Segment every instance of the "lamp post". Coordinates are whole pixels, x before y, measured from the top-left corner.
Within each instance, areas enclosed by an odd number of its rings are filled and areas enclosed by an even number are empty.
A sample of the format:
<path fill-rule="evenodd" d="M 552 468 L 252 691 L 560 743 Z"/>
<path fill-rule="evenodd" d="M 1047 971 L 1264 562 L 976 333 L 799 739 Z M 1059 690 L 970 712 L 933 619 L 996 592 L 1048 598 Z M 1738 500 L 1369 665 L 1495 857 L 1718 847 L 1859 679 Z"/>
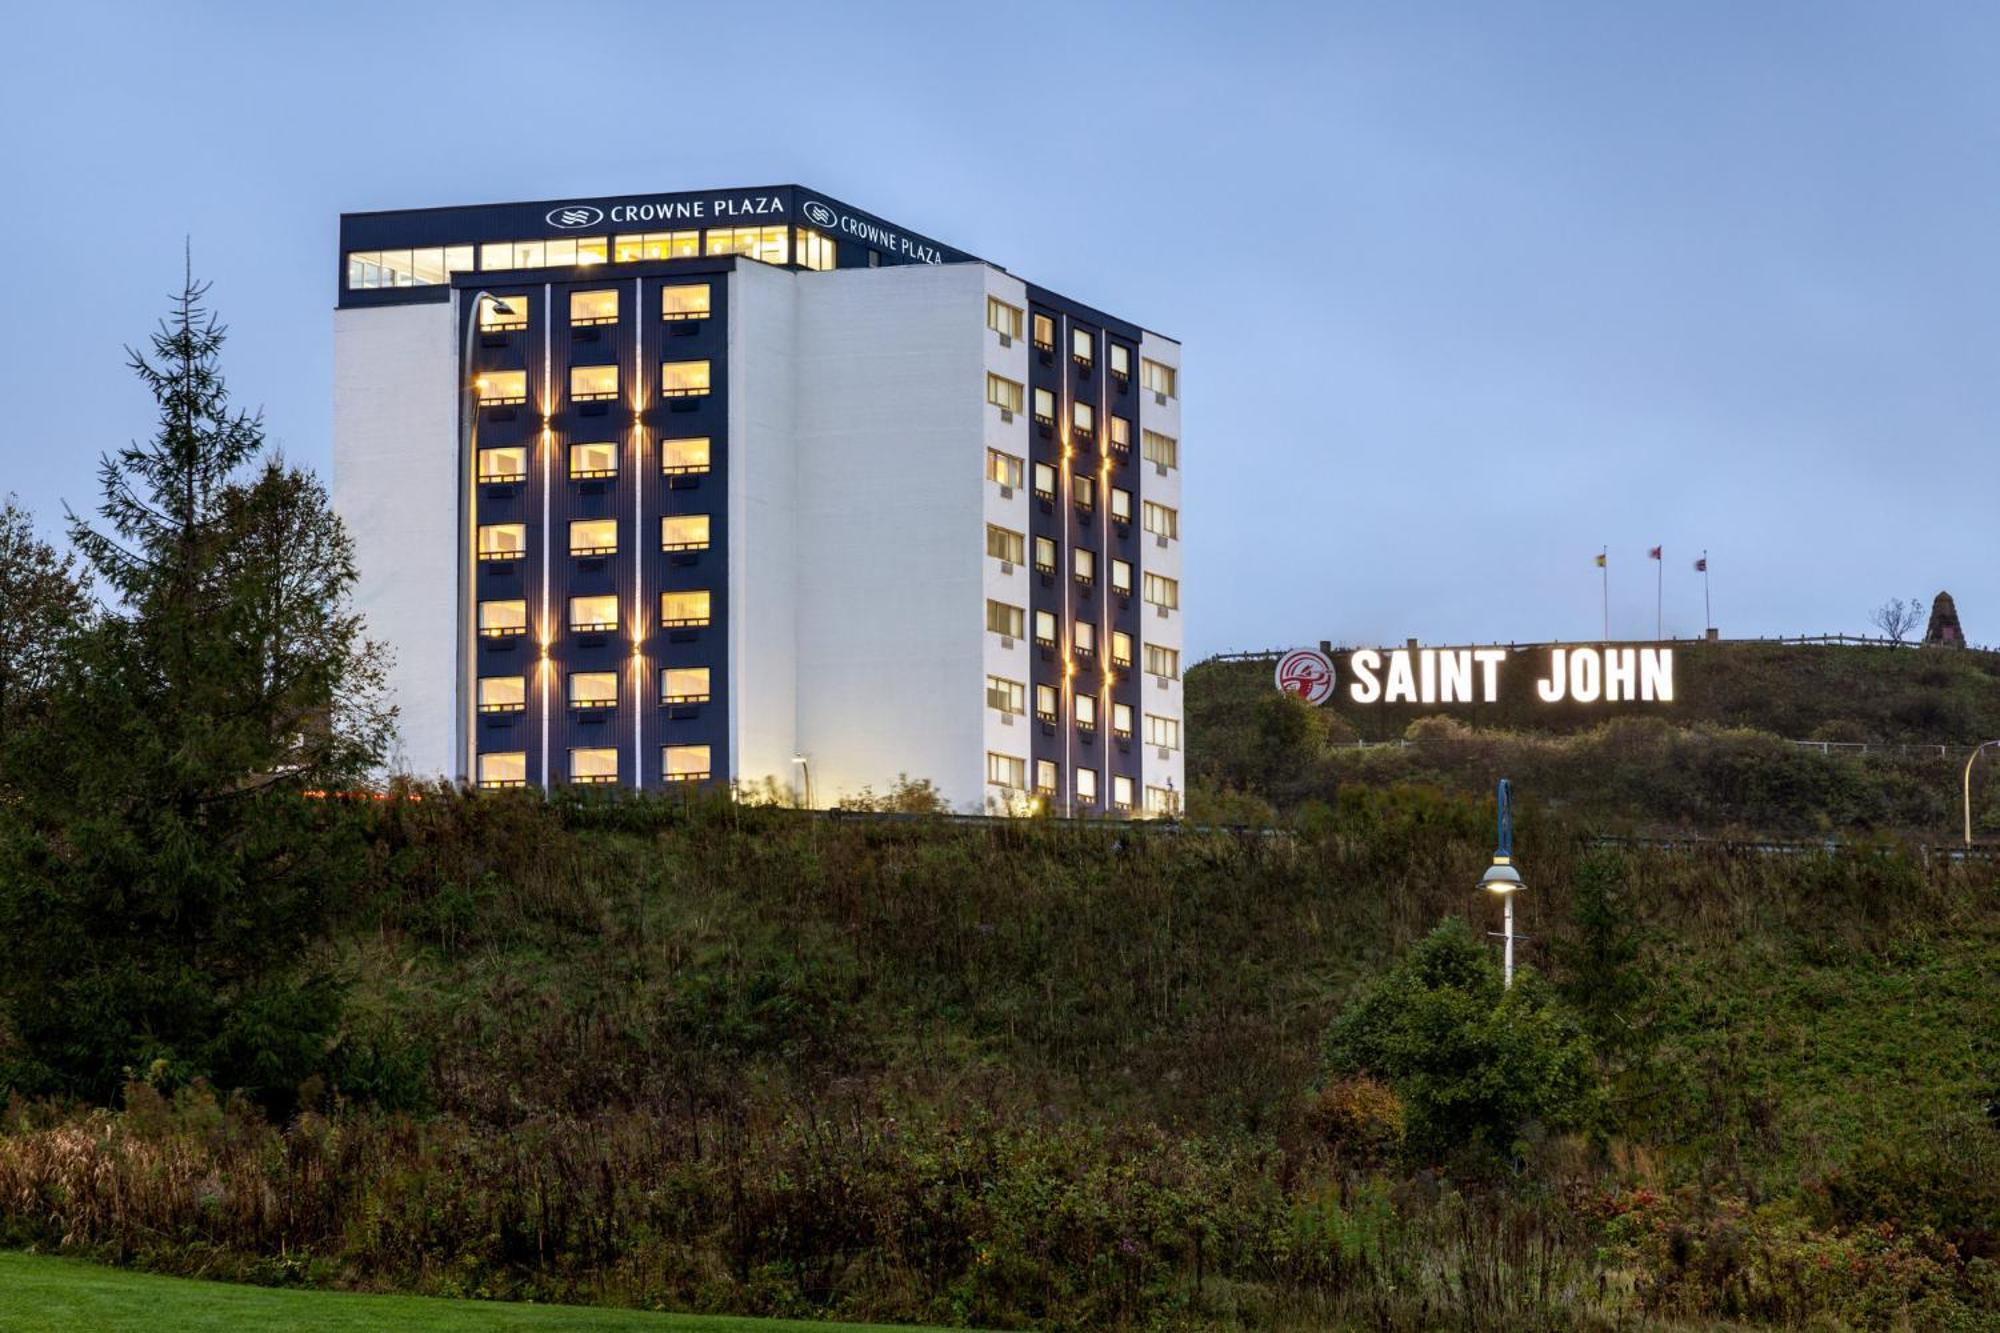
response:
<path fill-rule="evenodd" d="M 810 810 L 814 808 L 809 761 L 809 757 L 801 752 L 793 756 L 793 763 L 801 769 L 804 801 L 806 809 Z"/>
<path fill-rule="evenodd" d="M 472 755 L 476 704 L 471 678 L 476 655 L 474 640 L 475 613 L 472 603 L 475 587 L 472 531 L 475 520 L 475 471 L 472 452 L 478 411 L 471 365 L 472 335 L 479 321 L 480 303 L 489 302 L 497 313 L 511 316 L 515 309 L 487 290 L 474 293 L 461 341 L 461 382 L 458 460 L 462 487 L 459 523 L 460 557 L 458 576 L 458 601 L 461 630 L 459 638 L 457 672 L 461 703 L 457 718 L 457 747 L 462 781 L 477 781 L 476 765 Z M 542 756 L 546 773 L 547 756 Z"/>
<path fill-rule="evenodd" d="M 1511 785 L 1504 777 L 1497 784 L 1497 844 L 1493 862 L 1480 880 L 1480 886 L 1501 896 L 1504 907 L 1504 928 L 1503 979 L 1505 987 L 1510 988 L 1514 971 L 1514 946 L 1516 937 L 1514 929 L 1513 894 L 1525 886 L 1512 861 Z"/>
<path fill-rule="evenodd" d="M 1970 787 L 1971 774 L 1975 762 L 1982 752 L 1989 748 L 2000 747 L 2000 740 L 1993 740 L 1975 746 L 1964 767 L 1963 782 L 1964 844 L 1969 849 L 1973 844 Z"/>

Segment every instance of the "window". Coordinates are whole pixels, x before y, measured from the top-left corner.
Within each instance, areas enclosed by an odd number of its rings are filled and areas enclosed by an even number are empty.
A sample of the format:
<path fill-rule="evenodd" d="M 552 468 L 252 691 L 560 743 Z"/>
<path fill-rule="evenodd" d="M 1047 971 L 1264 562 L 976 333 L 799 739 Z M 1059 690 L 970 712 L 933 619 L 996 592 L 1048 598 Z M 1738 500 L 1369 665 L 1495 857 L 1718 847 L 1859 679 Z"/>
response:
<path fill-rule="evenodd" d="M 619 315 L 619 292 L 615 289 L 572 292 L 570 296 L 570 321 L 573 326 L 590 326 L 616 323 Z"/>
<path fill-rule="evenodd" d="M 1045 647 L 1052 647 L 1056 644 L 1057 622 L 1054 613 L 1047 611 L 1036 611 L 1035 616 L 1035 639 L 1038 644 Z"/>
<path fill-rule="evenodd" d="M 1113 776 L 1113 805 L 1116 810 L 1131 811 L 1133 804 L 1133 785 L 1130 777 L 1121 775 Z"/>
<path fill-rule="evenodd" d="M 1038 793 L 1051 796 L 1056 792 L 1057 784 L 1058 767 L 1054 760 L 1037 760 L 1035 767 L 1035 788 Z"/>
<path fill-rule="evenodd" d="M 710 361 L 705 360 L 669 362 L 661 366 L 661 392 L 664 397 L 683 397 L 708 394 L 711 386 Z"/>
<path fill-rule="evenodd" d="M 988 479 L 1002 486 L 1012 489 L 1022 486 L 1024 474 L 1024 461 L 1020 458 L 989 448 L 988 455 L 987 475 Z"/>
<path fill-rule="evenodd" d="M 1111 659 L 1115 666 L 1130 667 L 1132 663 L 1132 637 L 1124 631 L 1112 631 Z"/>
<path fill-rule="evenodd" d="M 814 271 L 828 271 L 836 267 L 836 247 L 833 238 L 812 228 L 800 227 L 795 229 L 795 260 L 801 267 Z"/>
<path fill-rule="evenodd" d="M 1145 670 L 1147 674 L 1167 679 L 1175 679 L 1179 677 L 1179 663 L 1180 655 L 1178 650 L 1148 643 L 1145 649 Z"/>
<path fill-rule="evenodd" d="M 1095 730 L 1098 721 L 1097 700 L 1094 695 L 1081 693 L 1075 696 L 1074 705 L 1074 713 L 1076 724 L 1080 729 Z"/>
<path fill-rule="evenodd" d="M 1050 390 L 1038 388 L 1034 390 L 1034 415 L 1037 423 L 1045 426 L 1054 424 L 1055 408 L 1054 396 Z"/>
<path fill-rule="evenodd" d="M 578 365 L 570 369 L 570 398 L 577 402 L 591 402 L 611 400 L 618 396 L 619 374 L 617 365 Z"/>
<path fill-rule="evenodd" d="M 1130 444 L 1131 423 L 1128 419 L 1114 414 L 1108 418 L 1108 444 L 1115 453 L 1124 454 L 1129 452 Z"/>
<path fill-rule="evenodd" d="M 504 406 L 525 403 L 527 395 L 525 370 L 512 371 L 486 371 L 476 375 L 474 383 L 478 401 L 481 406 Z"/>
<path fill-rule="evenodd" d="M 543 240 L 488 242 L 481 245 L 481 268 L 488 271 L 539 268 L 547 266 L 547 242 Z"/>
<path fill-rule="evenodd" d="M 1169 787 L 1156 787 L 1148 785 L 1145 789 L 1146 810 L 1148 814 L 1160 817 L 1175 817 L 1179 812 L 1178 795 Z"/>
<path fill-rule="evenodd" d="M 1087 329 L 1077 327 L 1072 329 L 1072 356 L 1075 363 L 1086 368 L 1093 364 L 1095 355 L 1095 336 Z"/>
<path fill-rule="evenodd" d="M 615 476 L 618 468 L 618 446 L 610 442 L 573 443 L 568 450 L 568 474 L 571 479 L 595 479 Z"/>
<path fill-rule="evenodd" d="M 619 625 L 619 607 L 616 595 L 573 596 L 569 600 L 569 629 L 575 632 L 615 632 Z"/>
<path fill-rule="evenodd" d="M 1142 432 L 1142 456 L 1146 461 L 1166 469 L 1178 468 L 1178 444 L 1177 439 L 1149 430 Z"/>
<path fill-rule="evenodd" d="M 989 599 L 986 604 L 987 610 L 986 622 L 988 631 L 1005 637 L 1018 639 L 1023 636 L 1025 621 L 1025 610 L 1020 607 Z"/>
<path fill-rule="evenodd" d="M 1005 412 L 1018 414 L 1022 409 L 1024 398 L 1024 386 L 1017 382 L 989 372 L 987 376 L 987 402 Z"/>
<path fill-rule="evenodd" d="M 526 752 L 515 751 L 479 754 L 477 764 L 477 781 L 479 787 L 487 789 L 524 787 L 526 783 Z"/>
<path fill-rule="evenodd" d="M 1075 797 L 1078 804 L 1085 805 L 1094 805 L 1097 800 L 1097 772 L 1094 768 L 1080 767 L 1075 770 Z"/>
<path fill-rule="evenodd" d="M 604 262 L 607 252 L 607 241 L 605 237 L 549 239 L 545 243 L 544 264 L 551 267 L 586 265 Z"/>
<path fill-rule="evenodd" d="M 520 675 L 478 678 L 477 711 L 482 714 L 520 712 L 525 710 L 525 677 Z"/>
<path fill-rule="evenodd" d="M 1114 486 L 1111 491 L 1111 499 L 1110 510 L 1112 519 L 1121 524 L 1129 524 L 1132 516 L 1132 492 Z"/>
<path fill-rule="evenodd" d="M 1072 476 L 1072 494 L 1075 505 L 1080 509 L 1089 510 L 1094 508 L 1096 499 L 1096 482 L 1092 476 L 1084 472 L 1075 472 Z"/>
<path fill-rule="evenodd" d="M 1131 705 L 1122 703 L 1114 703 L 1112 711 L 1113 719 L 1112 725 L 1114 733 L 1119 739 L 1129 739 L 1133 734 Z"/>
<path fill-rule="evenodd" d="M 706 282 L 697 284 L 669 285 L 662 288 L 661 318 L 671 321 L 707 318 L 711 312 L 711 287 Z"/>
<path fill-rule="evenodd" d="M 1055 470 L 1051 465 L 1036 462 L 1034 466 L 1034 488 L 1037 498 L 1046 501 L 1053 501 L 1056 487 Z"/>
<path fill-rule="evenodd" d="M 1146 358 L 1142 358 L 1142 382 L 1145 389 L 1167 398 L 1177 397 L 1177 369 Z"/>
<path fill-rule="evenodd" d="M 710 546 L 710 516 L 705 514 L 666 516 L 661 519 L 661 549 L 667 552 L 705 550 Z"/>
<path fill-rule="evenodd" d="M 1025 535 L 993 524 L 988 524 L 986 530 L 986 553 L 990 557 L 1009 564 L 1022 564 L 1025 556 Z"/>
<path fill-rule="evenodd" d="M 1130 369 L 1130 349 L 1112 340 L 1108 345 L 1109 370 L 1112 375 L 1121 380 L 1129 379 Z"/>
<path fill-rule="evenodd" d="M 696 257 L 700 252 L 700 232 L 692 230 L 686 231 L 619 235 L 614 238 L 613 255 L 616 262 L 624 263 L 643 260 Z"/>
<path fill-rule="evenodd" d="M 1039 683 L 1035 688 L 1036 700 L 1036 713 L 1038 721 L 1051 724 L 1058 720 L 1058 695 L 1054 686 Z"/>
<path fill-rule="evenodd" d="M 695 627 L 708 625 L 711 621 L 712 601 L 709 590 L 676 591 L 661 594 L 661 620 L 663 627 Z"/>
<path fill-rule="evenodd" d="M 1093 622 L 1078 620 L 1073 623 L 1073 640 L 1076 651 L 1080 654 L 1091 655 L 1095 653 L 1095 626 Z"/>
<path fill-rule="evenodd" d="M 1170 749 L 1178 749 L 1180 742 L 1180 723 L 1178 719 L 1149 714 L 1145 715 L 1145 744 Z"/>
<path fill-rule="evenodd" d="M 1074 433 L 1087 438 L 1094 435 L 1094 408 L 1090 404 L 1078 401 L 1072 401 L 1072 425 Z"/>
<path fill-rule="evenodd" d="M 1008 715 L 1022 715 L 1025 711 L 1025 687 L 1023 683 L 996 676 L 987 676 L 987 707 Z"/>
<path fill-rule="evenodd" d="M 1072 557 L 1073 574 L 1076 581 L 1087 586 L 1093 583 L 1096 575 L 1095 552 L 1085 548 L 1078 547 L 1073 550 Z"/>
<path fill-rule="evenodd" d="M 1040 350 L 1048 351 L 1053 349 L 1054 339 L 1054 320 L 1049 316 L 1037 313 L 1033 317 L 1032 324 L 1034 345 Z"/>
<path fill-rule="evenodd" d="M 480 481 L 489 483 L 516 482 L 524 480 L 526 475 L 527 449 L 522 446 L 483 448 L 478 451 L 478 476 Z"/>
<path fill-rule="evenodd" d="M 1132 568 L 1131 563 L 1122 559 L 1114 558 L 1111 565 L 1111 585 L 1113 590 L 1122 595 L 1129 595 L 1132 590 Z"/>
<path fill-rule="evenodd" d="M 525 555 L 525 524 L 519 523 L 481 525 L 478 530 L 478 549 L 481 560 L 505 560 L 518 559 Z"/>
<path fill-rule="evenodd" d="M 1051 538 L 1038 536 L 1034 539 L 1035 565 L 1037 571 L 1044 573 L 1053 573 L 1056 567 L 1057 551 L 1056 542 Z"/>
<path fill-rule="evenodd" d="M 1146 601 L 1166 610 L 1178 609 L 1178 580 L 1148 572 L 1144 577 L 1145 588 L 1144 597 Z"/>
<path fill-rule="evenodd" d="M 501 638 L 524 634 L 527 628 L 527 608 L 525 599 L 502 599 L 480 602 L 478 609 L 479 635 L 486 638 Z"/>
<path fill-rule="evenodd" d="M 587 748 L 574 748 L 569 751 L 569 775 L 571 783 L 587 785 L 615 784 L 618 777 L 618 750 L 607 747 Z"/>
<path fill-rule="evenodd" d="M 483 300 L 478 303 L 478 323 L 483 332 L 500 332 L 525 328 L 528 322 L 529 302 L 525 296 L 508 296 Z"/>
<path fill-rule="evenodd" d="M 602 556 L 616 553 L 618 545 L 617 521 L 610 519 L 572 520 L 569 525 L 569 551 L 572 556 Z"/>
<path fill-rule="evenodd" d="M 618 671 L 580 671 L 570 673 L 567 682 L 567 695 L 570 708 L 582 710 L 614 707 L 618 699 Z"/>
<path fill-rule="evenodd" d="M 679 475 L 705 473 L 710 470 L 711 456 L 709 437 L 688 437 L 661 440 L 662 472 L 668 475 Z"/>
<path fill-rule="evenodd" d="M 1178 513 L 1175 509 L 1146 500 L 1143 504 L 1143 527 L 1145 531 L 1172 540 L 1178 538 Z"/>
<path fill-rule="evenodd" d="M 662 778 L 668 782 L 686 782 L 707 780 L 710 776 L 710 747 L 705 745 L 671 745 L 662 748 Z"/>
<path fill-rule="evenodd" d="M 1020 757 L 987 752 L 987 783 L 1014 790 L 1024 790 L 1026 785 L 1026 761 Z"/>
<path fill-rule="evenodd" d="M 788 229 L 782 226 L 762 227 L 710 228 L 706 234 L 706 255 L 742 255 L 768 264 L 783 265 L 788 262 Z"/>
<path fill-rule="evenodd" d="M 706 702 L 711 698 L 710 668 L 706 667 L 664 668 L 661 673 L 661 703 L 666 704 L 690 704 Z"/>
<path fill-rule="evenodd" d="M 990 329 L 1009 339 L 1019 339 L 1022 333 L 1024 313 L 1021 309 L 990 295 L 987 302 L 987 322 Z"/>
<path fill-rule="evenodd" d="M 351 290 L 437 285 L 444 283 L 452 273 L 471 270 L 474 266 L 472 246 L 454 246 L 385 251 L 349 252 L 347 256 L 347 285 Z"/>

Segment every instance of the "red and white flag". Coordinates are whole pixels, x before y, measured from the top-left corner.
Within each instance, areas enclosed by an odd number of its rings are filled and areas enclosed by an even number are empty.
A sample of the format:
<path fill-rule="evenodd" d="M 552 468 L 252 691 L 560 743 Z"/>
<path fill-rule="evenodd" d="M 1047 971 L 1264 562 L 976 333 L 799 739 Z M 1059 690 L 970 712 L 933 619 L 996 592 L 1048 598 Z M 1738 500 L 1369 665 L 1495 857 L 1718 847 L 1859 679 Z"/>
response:
<path fill-rule="evenodd" d="M 1694 570 L 1697 572 L 1707 572 L 1708 568 L 1708 561 L 1706 557 L 1703 557 L 1694 562 Z"/>
<path fill-rule="evenodd" d="M 1663 560 L 1663 550 L 1662 546 L 1655 546 L 1649 549 L 1649 558 L 1656 560 Z"/>

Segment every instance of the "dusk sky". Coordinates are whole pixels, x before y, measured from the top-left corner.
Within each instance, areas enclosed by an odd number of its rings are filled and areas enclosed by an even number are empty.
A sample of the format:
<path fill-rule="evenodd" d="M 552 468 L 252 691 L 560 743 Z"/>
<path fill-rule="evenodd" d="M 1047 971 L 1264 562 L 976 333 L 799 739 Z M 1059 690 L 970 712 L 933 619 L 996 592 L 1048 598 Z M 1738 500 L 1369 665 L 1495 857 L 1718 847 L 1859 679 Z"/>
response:
<path fill-rule="evenodd" d="M 1690 564 L 1706 547 L 1725 635 L 1861 631 L 1884 598 L 1954 592 L 1972 641 L 2000 644 L 2000 11 L 1987 6 L 1806 4 L 952 5 L 850 4 L 106 5 L 72 2 L 17 11 L 0 54 L 10 295 L 0 349 L 13 425 L 0 447 L 0 480 L 55 533 L 63 504 L 92 507 L 98 456 L 152 429 L 150 401 L 122 365 L 179 284 L 184 237 L 233 335 L 225 357 L 232 388 L 294 460 L 328 468 L 337 216 L 343 211 L 801 182 L 1183 342 L 1187 634 L 1195 654 L 1307 642 L 1528 640 L 1599 633 L 1598 548 L 1610 546 L 1613 635 L 1652 633 L 1655 583 L 1646 548 L 1663 543 L 1667 631 L 1700 633 L 1703 585 Z"/>

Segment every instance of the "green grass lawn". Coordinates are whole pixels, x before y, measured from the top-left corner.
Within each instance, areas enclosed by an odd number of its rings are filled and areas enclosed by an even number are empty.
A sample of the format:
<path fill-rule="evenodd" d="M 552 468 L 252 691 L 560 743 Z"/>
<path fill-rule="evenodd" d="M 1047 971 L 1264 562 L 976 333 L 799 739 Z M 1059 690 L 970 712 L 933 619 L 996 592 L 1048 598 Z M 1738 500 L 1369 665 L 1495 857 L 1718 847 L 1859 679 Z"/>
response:
<path fill-rule="evenodd" d="M 377 1330 L 394 1328 L 400 1333 L 469 1330 L 653 1330 L 662 1333 L 756 1333 L 810 1329 L 825 1333 L 863 1333 L 888 1327 L 656 1313 L 571 1306 L 545 1306 L 255 1287 L 142 1274 L 70 1259 L 0 1252 L 0 1330 L 143 1330 L 154 1333 L 215 1329 Z"/>

